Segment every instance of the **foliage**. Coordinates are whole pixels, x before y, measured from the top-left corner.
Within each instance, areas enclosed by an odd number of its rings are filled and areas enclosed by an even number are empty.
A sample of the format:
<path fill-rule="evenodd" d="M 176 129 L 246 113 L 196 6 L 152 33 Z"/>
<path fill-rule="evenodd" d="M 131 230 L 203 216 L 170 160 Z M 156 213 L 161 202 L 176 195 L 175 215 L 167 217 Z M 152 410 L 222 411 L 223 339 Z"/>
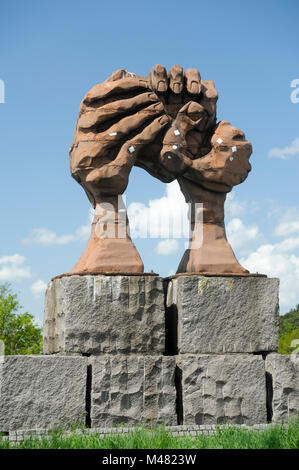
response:
<path fill-rule="evenodd" d="M 0 285 L 0 339 L 4 342 L 6 355 L 11 355 L 42 354 L 42 329 L 36 325 L 34 316 L 27 312 L 21 313 L 18 311 L 22 308 L 17 297 L 17 294 L 12 293 L 8 284 Z"/>
<path fill-rule="evenodd" d="M 289 423 L 272 425 L 263 431 L 249 430 L 232 426 L 232 427 L 222 429 L 218 427 L 214 435 L 204 435 L 192 436 L 188 435 L 181 437 L 174 436 L 163 427 L 151 430 L 145 429 L 141 427 L 135 428 L 132 432 L 100 438 L 97 434 L 90 434 L 86 433 L 78 434 L 74 432 L 68 434 L 62 430 L 53 431 L 39 440 L 31 438 L 17 444 L 17 448 L 30 449 L 130 449 L 298 449 L 299 445 L 299 420 L 294 420 Z M 9 448 L 10 442 L 0 438 L 0 449 Z"/>
<path fill-rule="evenodd" d="M 284 315 L 280 317 L 280 327 L 279 344 L 279 348 L 278 350 L 279 354 L 290 354 L 294 351 L 294 347 L 291 346 L 292 341 L 297 339 L 299 344 L 299 303 L 295 308 L 290 310 L 289 312 Z"/>

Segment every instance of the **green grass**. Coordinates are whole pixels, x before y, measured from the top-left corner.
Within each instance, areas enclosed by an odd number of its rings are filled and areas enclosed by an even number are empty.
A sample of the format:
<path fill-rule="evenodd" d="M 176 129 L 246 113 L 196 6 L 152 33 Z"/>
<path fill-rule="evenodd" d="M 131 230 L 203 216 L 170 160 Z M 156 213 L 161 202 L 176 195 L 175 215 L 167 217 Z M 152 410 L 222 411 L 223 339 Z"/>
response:
<path fill-rule="evenodd" d="M 299 419 L 290 423 L 288 427 L 284 425 L 274 425 L 262 432 L 233 427 L 226 429 L 217 429 L 216 435 L 209 435 L 174 437 L 161 426 L 153 431 L 147 430 L 143 428 L 137 428 L 132 433 L 109 436 L 101 439 L 96 435 L 78 435 L 74 432 L 67 436 L 60 430 L 52 431 L 49 433 L 50 439 L 43 438 L 41 441 L 32 439 L 23 441 L 18 445 L 11 448 L 28 449 L 299 449 Z M 9 449 L 11 445 L 0 436 L 0 449 Z"/>

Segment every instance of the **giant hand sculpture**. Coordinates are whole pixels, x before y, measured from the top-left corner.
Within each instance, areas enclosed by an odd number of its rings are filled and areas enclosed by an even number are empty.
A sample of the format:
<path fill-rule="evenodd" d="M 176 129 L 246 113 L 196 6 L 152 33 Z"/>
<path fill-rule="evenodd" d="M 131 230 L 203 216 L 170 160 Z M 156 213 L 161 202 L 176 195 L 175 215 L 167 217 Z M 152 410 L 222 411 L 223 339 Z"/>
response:
<path fill-rule="evenodd" d="M 174 66 L 167 75 L 164 66 L 156 65 L 146 79 L 122 70 L 116 71 L 103 83 L 92 88 L 82 101 L 70 155 L 71 174 L 83 187 L 95 210 L 90 240 L 79 261 L 70 273 L 94 273 L 98 272 L 143 273 L 143 264 L 138 253 L 129 236 L 128 219 L 120 196 L 126 189 L 132 166 L 139 166 L 166 183 L 177 179 L 187 202 L 191 203 L 190 217 L 193 236 L 189 248 L 185 253 L 178 269 L 178 273 L 189 272 L 220 274 L 247 274 L 246 270 L 241 267 L 226 239 L 224 223 L 224 203 L 227 192 L 246 178 L 251 167 L 248 161 L 252 150 L 250 143 L 246 141 L 243 132 L 224 121 L 216 124 L 216 104 L 218 96 L 212 81 L 202 81 L 199 72 L 189 68 L 184 74 L 181 66 Z"/>

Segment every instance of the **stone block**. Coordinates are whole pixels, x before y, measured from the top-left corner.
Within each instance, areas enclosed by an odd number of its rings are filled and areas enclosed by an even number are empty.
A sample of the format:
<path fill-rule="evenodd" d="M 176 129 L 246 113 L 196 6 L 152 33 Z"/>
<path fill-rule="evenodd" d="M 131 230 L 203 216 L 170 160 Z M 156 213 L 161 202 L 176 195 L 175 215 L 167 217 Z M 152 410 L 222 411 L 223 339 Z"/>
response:
<path fill-rule="evenodd" d="M 117 275 L 113 276 L 103 275 L 73 275 L 56 279 L 49 283 L 46 293 L 44 323 L 44 354 L 51 354 L 55 353 L 122 354 L 136 353 L 141 354 L 163 354 L 165 347 L 165 316 L 163 286 L 163 280 L 157 276 L 135 275 Z"/>
<path fill-rule="evenodd" d="M 233 424 L 251 424 L 267 422 L 265 365 L 261 355 L 233 354 L 230 355 L 188 355 L 176 356 L 177 371 L 181 377 L 181 402 L 180 419 L 184 425 L 213 425 L 222 423 Z"/>
<path fill-rule="evenodd" d="M 91 427 L 104 427 L 117 425 L 158 424 L 172 425 L 177 424 L 176 407 L 175 368 L 175 358 L 162 356 L 124 356 L 120 355 L 110 356 L 106 355 L 91 358 L 92 370 L 91 413 Z"/>
<path fill-rule="evenodd" d="M 79 357 L 45 356 L 29 356 L 2 356 L 0 364 L 0 431 L 5 432 L 14 430 L 40 428 L 48 429 L 59 425 L 67 426 L 85 422 L 85 406 L 87 371 L 87 358 Z"/>
<path fill-rule="evenodd" d="M 184 354 L 217 353 L 243 353 L 269 351 L 277 351 L 279 330 L 279 305 L 278 300 L 279 280 L 275 278 L 257 277 L 226 277 L 222 276 L 209 277 L 194 275 L 173 277 L 168 283 L 167 302 L 167 311 L 166 315 L 168 328 L 171 333 L 172 338 L 177 335 L 176 353 Z M 170 346 L 175 349 L 175 345 Z"/>
<path fill-rule="evenodd" d="M 290 355 L 269 354 L 266 359 L 266 368 L 268 384 L 268 387 L 271 391 L 271 408 L 272 420 L 275 422 L 287 421 L 298 416 L 299 412 L 299 358 L 298 354 L 294 353 Z"/>

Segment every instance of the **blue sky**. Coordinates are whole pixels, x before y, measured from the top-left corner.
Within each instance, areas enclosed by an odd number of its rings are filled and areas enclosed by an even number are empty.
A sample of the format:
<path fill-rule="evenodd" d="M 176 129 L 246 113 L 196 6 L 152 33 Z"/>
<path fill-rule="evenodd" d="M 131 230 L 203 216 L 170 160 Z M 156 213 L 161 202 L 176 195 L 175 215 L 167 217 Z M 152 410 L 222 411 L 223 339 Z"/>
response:
<path fill-rule="evenodd" d="M 1 167 L 0 202 L 1 227 L 0 236 L 0 282 L 8 281 L 19 294 L 23 307 L 42 321 L 44 286 L 52 277 L 68 271 L 78 259 L 86 243 L 89 221 L 89 203 L 82 189 L 69 175 L 68 152 L 81 99 L 94 84 L 104 81 L 111 72 L 121 67 L 145 76 L 154 64 L 160 63 L 169 68 L 174 64 L 199 68 L 203 79 L 213 79 L 219 94 L 217 120 L 225 119 L 241 128 L 253 145 L 252 170 L 247 180 L 230 194 L 226 206 L 226 223 L 229 240 L 242 263 L 251 270 L 281 278 L 281 314 L 299 302 L 299 215 L 298 192 L 299 148 L 299 93 L 290 83 L 297 79 L 299 88 L 298 47 L 299 39 L 298 24 L 299 4 L 298 0 L 272 1 L 156 1 L 117 1 L 112 2 L 67 0 L 54 1 L 1 1 L 0 14 L 0 79 L 5 85 L 5 103 L 0 103 L 0 145 Z M 168 187 L 136 167 L 132 173 L 126 195 L 127 207 L 138 204 L 138 215 L 131 216 L 132 226 L 153 206 L 162 213 L 166 205 L 177 207 L 179 212 L 185 210 L 175 183 Z M 175 271 L 184 250 L 184 240 L 136 239 L 135 243 L 142 257 L 147 271 L 151 269 L 163 275 Z"/>

